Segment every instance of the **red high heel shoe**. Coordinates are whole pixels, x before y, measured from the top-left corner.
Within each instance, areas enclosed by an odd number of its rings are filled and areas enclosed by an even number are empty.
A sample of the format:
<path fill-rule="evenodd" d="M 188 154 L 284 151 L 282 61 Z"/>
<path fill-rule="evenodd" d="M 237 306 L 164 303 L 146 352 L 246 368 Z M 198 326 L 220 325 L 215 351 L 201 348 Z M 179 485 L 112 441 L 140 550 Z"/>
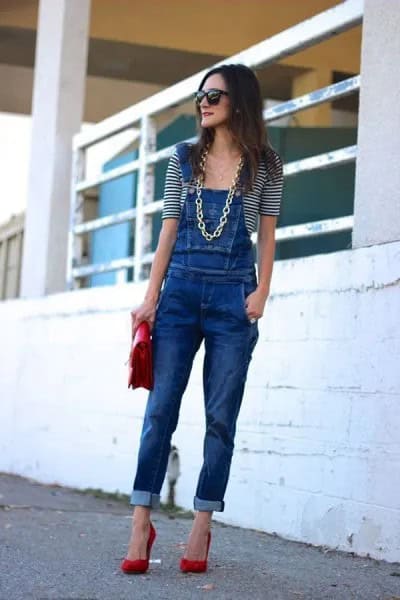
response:
<path fill-rule="evenodd" d="M 147 544 L 147 559 L 138 559 L 132 560 L 125 558 L 122 562 L 120 566 L 121 570 L 125 573 L 144 573 L 148 570 L 151 551 L 152 546 L 156 537 L 156 531 L 151 522 L 150 523 L 150 532 Z"/>
<path fill-rule="evenodd" d="M 185 558 L 181 558 L 180 565 L 180 570 L 183 572 L 192 572 L 196 573 L 205 572 L 207 569 L 207 562 L 209 550 L 211 539 L 211 532 L 208 533 L 207 547 L 206 560 L 190 560 Z"/>

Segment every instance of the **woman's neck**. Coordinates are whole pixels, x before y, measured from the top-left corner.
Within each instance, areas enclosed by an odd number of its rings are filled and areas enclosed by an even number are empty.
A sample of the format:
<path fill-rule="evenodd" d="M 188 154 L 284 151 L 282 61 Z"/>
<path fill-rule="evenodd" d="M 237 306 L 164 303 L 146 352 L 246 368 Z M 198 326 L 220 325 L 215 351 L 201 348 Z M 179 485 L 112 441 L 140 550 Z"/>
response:
<path fill-rule="evenodd" d="M 234 158 L 239 157 L 241 153 L 241 150 L 235 141 L 233 140 L 231 132 L 225 127 L 221 126 L 215 128 L 215 134 L 214 139 L 211 145 L 210 154 L 213 155 L 224 156 Z"/>

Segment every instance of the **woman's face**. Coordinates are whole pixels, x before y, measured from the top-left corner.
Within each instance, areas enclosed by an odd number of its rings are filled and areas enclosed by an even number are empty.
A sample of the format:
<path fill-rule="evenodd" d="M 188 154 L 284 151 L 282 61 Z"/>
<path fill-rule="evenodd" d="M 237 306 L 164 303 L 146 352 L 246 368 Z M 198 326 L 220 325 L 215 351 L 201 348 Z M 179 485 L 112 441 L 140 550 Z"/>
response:
<path fill-rule="evenodd" d="M 229 96 L 222 94 L 220 97 L 218 104 L 214 105 L 209 104 L 206 95 L 202 100 L 199 106 L 199 109 L 201 113 L 201 127 L 214 127 L 219 126 L 228 121 L 230 110 L 230 101 Z M 216 73 L 209 76 L 204 83 L 201 89 L 207 91 L 213 88 L 228 91 L 226 83 L 221 74 Z"/>

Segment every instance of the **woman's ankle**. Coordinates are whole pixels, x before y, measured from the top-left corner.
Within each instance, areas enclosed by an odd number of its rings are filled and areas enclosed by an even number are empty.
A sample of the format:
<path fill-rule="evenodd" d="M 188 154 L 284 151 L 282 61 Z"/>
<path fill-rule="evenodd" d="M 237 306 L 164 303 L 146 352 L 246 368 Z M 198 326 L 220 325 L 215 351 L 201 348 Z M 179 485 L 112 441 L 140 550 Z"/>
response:
<path fill-rule="evenodd" d="M 150 525 L 151 508 L 146 507 L 136 506 L 133 512 L 132 519 L 133 525 L 138 528 L 147 529 Z"/>
<path fill-rule="evenodd" d="M 209 511 L 197 511 L 197 512 L 194 519 L 194 525 L 198 526 L 201 528 L 205 528 L 209 529 L 211 526 L 212 519 L 212 515 L 213 513 Z"/>

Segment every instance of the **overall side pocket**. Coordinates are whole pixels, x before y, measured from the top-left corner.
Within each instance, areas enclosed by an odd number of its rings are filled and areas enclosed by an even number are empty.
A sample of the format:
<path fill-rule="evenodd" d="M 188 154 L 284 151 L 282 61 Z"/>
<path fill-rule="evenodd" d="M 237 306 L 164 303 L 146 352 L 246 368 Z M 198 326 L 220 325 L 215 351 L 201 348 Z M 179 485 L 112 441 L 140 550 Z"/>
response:
<path fill-rule="evenodd" d="M 253 325 L 250 320 L 247 313 L 246 306 L 246 300 L 248 295 L 252 293 L 256 289 L 257 285 L 257 282 L 249 281 L 245 281 L 241 283 L 241 292 L 242 298 L 243 312 L 247 322 L 249 325 Z"/>

